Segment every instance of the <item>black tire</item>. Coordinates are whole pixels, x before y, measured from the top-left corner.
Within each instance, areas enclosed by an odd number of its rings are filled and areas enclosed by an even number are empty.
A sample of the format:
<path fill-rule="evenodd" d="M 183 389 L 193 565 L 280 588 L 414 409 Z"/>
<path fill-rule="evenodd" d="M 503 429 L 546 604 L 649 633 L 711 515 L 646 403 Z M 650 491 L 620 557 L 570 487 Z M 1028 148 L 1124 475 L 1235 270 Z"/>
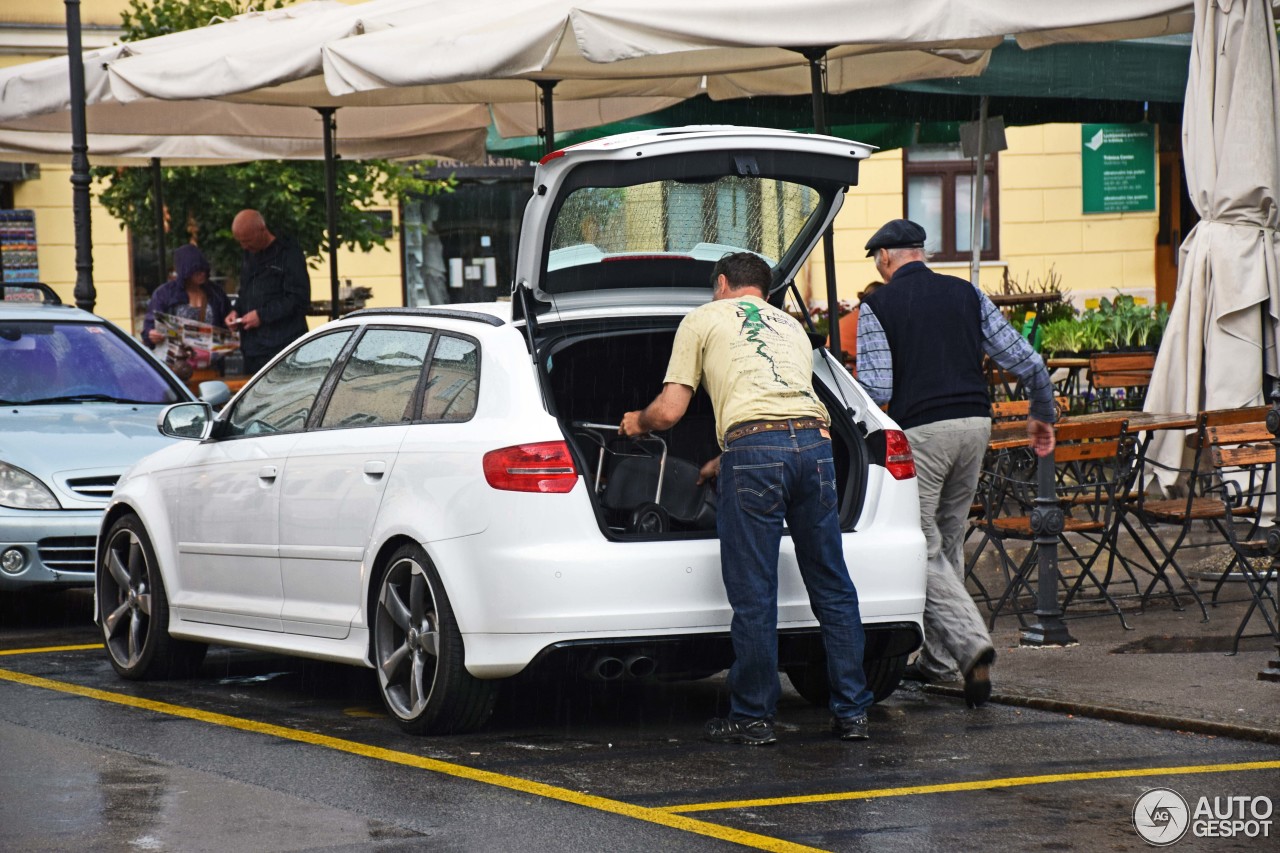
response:
<path fill-rule="evenodd" d="M 864 671 L 868 689 L 873 693 L 873 703 L 882 702 L 895 692 L 905 673 L 908 655 L 885 657 L 869 657 L 864 659 Z M 785 671 L 795 690 L 807 701 L 816 706 L 825 707 L 829 704 L 830 693 L 825 660 L 787 666 Z"/>
<path fill-rule="evenodd" d="M 785 667 L 785 671 L 794 688 L 801 697 L 813 705 L 821 707 L 828 707 L 830 696 L 829 684 L 827 676 L 825 660 L 819 660 L 808 664 L 793 664 Z"/>
<path fill-rule="evenodd" d="M 629 521 L 629 528 L 632 532 L 650 535 L 656 535 L 670 531 L 670 522 L 669 515 L 663 506 L 650 502 L 639 505 L 632 511 Z"/>
<path fill-rule="evenodd" d="M 864 670 L 868 687 L 873 694 L 875 703 L 882 702 L 894 693 L 900 684 L 905 674 L 909 654 L 902 655 L 878 657 L 864 659 Z"/>
<path fill-rule="evenodd" d="M 169 611 L 167 596 L 154 551 L 142 522 L 136 515 L 130 514 L 119 518 L 110 528 L 97 570 L 97 588 L 98 616 L 110 662 L 119 675 L 132 681 L 186 677 L 197 671 L 207 651 L 206 644 L 173 639 L 169 633 Z"/>
<path fill-rule="evenodd" d="M 415 734 L 445 734 L 471 731 L 481 726 L 491 717 L 498 691 L 499 681 L 476 679 L 465 670 L 463 641 L 440 577 L 420 547 L 408 544 L 395 551 L 382 574 L 373 605 L 373 661 L 378 675 L 379 689 L 386 708 L 403 730 Z"/>

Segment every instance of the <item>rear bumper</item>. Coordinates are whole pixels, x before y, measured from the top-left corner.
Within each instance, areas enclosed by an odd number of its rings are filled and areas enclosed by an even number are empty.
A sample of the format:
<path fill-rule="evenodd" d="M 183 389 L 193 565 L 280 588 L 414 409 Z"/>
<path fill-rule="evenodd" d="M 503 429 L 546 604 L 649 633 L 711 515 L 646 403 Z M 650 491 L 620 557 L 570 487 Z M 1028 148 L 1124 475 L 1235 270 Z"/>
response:
<path fill-rule="evenodd" d="M 729 667 L 734 658 L 729 633 L 726 629 L 694 633 L 645 634 L 572 638 L 553 635 L 502 636 L 498 635 L 467 635 L 467 671 L 480 678 L 499 678 L 511 676 L 525 670 L 563 676 L 598 677 L 600 660 L 610 657 L 626 664 L 643 657 L 652 664 L 651 674 L 659 678 L 704 677 Z M 919 648 L 923 640 L 922 625 L 917 621 L 903 620 L 864 624 L 866 639 L 865 659 L 870 660 L 905 655 Z M 783 628 L 779 630 L 779 667 L 808 663 L 821 653 L 821 630 L 814 626 Z M 524 657 L 530 649 L 535 649 L 527 668 L 492 660 L 486 663 L 478 659 L 489 654 L 496 658 Z M 630 665 L 617 670 L 619 676 L 634 674 Z"/>

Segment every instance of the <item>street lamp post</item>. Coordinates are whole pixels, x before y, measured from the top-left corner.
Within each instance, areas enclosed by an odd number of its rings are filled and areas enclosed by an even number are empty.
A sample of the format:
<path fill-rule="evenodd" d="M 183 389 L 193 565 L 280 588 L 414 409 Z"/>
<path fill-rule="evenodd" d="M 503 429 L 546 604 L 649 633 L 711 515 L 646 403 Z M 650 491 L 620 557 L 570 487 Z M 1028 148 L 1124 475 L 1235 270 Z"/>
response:
<path fill-rule="evenodd" d="M 1058 538 L 1064 527 L 1065 516 L 1056 496 L 1054 454 L 1037 458 L 1037 494 L 1030 517 L 1030 524 L 1038 554 L 1037 607 L 1035 611 L 1038 621 L 1023 632 L 1020 644 L 1031 646 L 1065 646 L 1076 642 L 1069 632 L 1063 620 L 1063 613 L 1058 602 L 1059 573 L 1057 548 Z"/>
<path fill-rule="evenodd" d="M 74 226 L 76 278 L 74 292 L 75 304 L 85 311 L 93 311 L 96 301 L 96 290 L 93 282 L 90 207 L 90 190 L 91 178 L 89 169 L 85 107 L 85 88 L 80 13 L 80 0 L 65 0 L 71 109 L 72 159 L 73 215 Z"/>

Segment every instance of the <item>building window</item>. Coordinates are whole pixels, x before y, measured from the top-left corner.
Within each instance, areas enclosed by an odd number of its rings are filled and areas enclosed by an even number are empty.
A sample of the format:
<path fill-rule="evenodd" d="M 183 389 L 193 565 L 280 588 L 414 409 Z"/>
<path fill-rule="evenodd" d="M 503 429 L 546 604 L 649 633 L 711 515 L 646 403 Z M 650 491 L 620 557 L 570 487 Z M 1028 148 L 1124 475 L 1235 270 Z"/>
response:
<path fill-rule="evenodd" d="M 453 192 L 405 200 L 401 210 L 402 241 L 405 289 L 404 304 L 411 307 L 469 302 L 491 302 L 510 295 L 523 211 L 532 190 L 533 165 L 494 158 L 482 165 L 439 163 L 421 173 L 426 178 L 456 178 L 457 185 Z"/>
<path fill-rule="evenodd" d="M 971 189 L 973 181 L 973 160 L 962 155 L 958 145 L 921 145 L 907 148 L 904 158 L 905 216 L 923 226 L 928 236 L 925 249 L 931 259 L 939 261 L 962 261 L 971 258 Z M 996 157 L 993 153 L 985 161 L 982 260 L 996 260 L 999 256 L 998 219 L 998 186 Z"/>

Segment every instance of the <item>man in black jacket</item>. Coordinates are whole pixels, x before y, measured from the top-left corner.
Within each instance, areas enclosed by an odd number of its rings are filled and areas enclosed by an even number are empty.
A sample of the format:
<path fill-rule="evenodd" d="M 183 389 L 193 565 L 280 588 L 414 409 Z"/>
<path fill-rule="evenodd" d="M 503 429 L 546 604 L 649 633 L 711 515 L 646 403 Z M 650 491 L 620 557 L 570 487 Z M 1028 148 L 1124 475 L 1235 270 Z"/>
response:
<path fill-rule="evenodd" d="M 912 673 L 925 681 L 965 679 L 965 698 L 972 708 L 985 703 L 991 692 L 989 670 L 995 655 L 988 632 L 963 584 L 963 536 L 991 429 L 989 392 L 982 367 L 983 354 L 1019 377 L 1031 401 L 1028 428 L 1031 448 L 1041 457 L 1053 452 L 1055 416 L 1052 385 L 1042 359 L 1002 316 L 989 298 L 966 280 L 933 272 L 924 263 L 925 230 L 915 222 L 898 218 L 884 225 L 865 245 L 886 285 L 864 299 L 859 310 L 857 355 L 858 381 L 905 431 L 916 462 L 922 528 L 926 535 L 929 556 L 925 612 L 925 644 Z"/>
<path fill-rule="evenodd" d="M 235 309 L 226 317 L 227 327 L 239 331 L 246 373 L 254 374 L 287 345 L 307 331 L 306 312 L 310 302 L 310 282 L 302 250 L 291 238 L 272 235 L 259 211 L 248 209 L 238 212 L 232 223 L 232 234 L 245 251 Z"/>

